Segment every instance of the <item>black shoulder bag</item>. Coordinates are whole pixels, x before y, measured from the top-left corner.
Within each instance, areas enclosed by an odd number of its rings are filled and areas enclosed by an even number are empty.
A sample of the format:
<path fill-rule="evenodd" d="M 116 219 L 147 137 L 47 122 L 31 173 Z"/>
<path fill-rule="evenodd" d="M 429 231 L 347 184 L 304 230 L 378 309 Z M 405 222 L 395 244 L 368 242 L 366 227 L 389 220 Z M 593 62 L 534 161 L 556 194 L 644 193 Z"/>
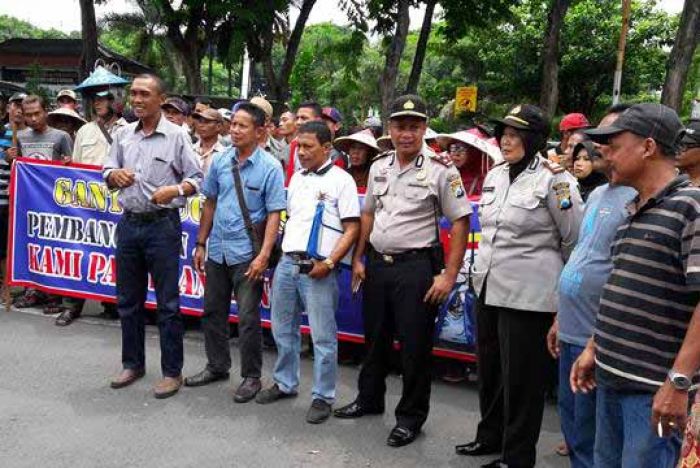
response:
<path fill-rule="evenodd" d="M 254 256 L 258 256 L 262 248 L 262 244 L 264 239 L 267 221 L 267 218 L 261 222 L 256 224 L 252 223 L 251 215 L 246 203 L 240 172 L 240 165 L 232 160 L 232 172 L 236 191 L 240 209 L 244 222 L 247 233 L 253 245 Z M 268 268 L 274 268 L 279 261 L 282 252 L 278 242 L 276 241 L 273 246 L 268 263 Z"/>

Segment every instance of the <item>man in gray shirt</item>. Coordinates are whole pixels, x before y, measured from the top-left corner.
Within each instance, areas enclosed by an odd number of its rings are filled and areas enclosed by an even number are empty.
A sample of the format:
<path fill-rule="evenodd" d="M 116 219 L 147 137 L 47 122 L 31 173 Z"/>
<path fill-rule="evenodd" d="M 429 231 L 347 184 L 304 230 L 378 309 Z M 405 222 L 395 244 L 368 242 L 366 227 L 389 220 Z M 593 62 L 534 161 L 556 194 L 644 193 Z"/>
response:
<path fill-rule="evenodd" d="M 188 135 L 184 129 L 166 120 L 160 110 L 166 92 L 162 80 L 155 75 L 146 74 L 135 77 L 130 90 L 130 100 L 138 121 L 126 126 L 116 134 L 103 173 L 104 178 L 110 188 L 120 190 L 118 199 L 124 213 L 117 227 L 117 304 L 122 326 L 122 356 L 123 370 L 111 383 L 112 388 L 121 388 L 129 385 L 145 374 L 144 327 L 145 302 L 150 272 L 155 286 L 161 349 L 161 365 L 163 377 L 156 385 L 154 391 L 156 398 L 166 398 L 176 394 L 182 384 L 183 346 L 184 325 L 180 313 L 178 280 L 182 233 L 178 209 L 186 204 L 186 197 L 198 192 L 203 175 Z"/>
<path fill-rule="evenodd" d="M 18 147 L 8 149 L 8 160 L 19 156 L 36 159 L 60 161 L 70 161 L 72 150 L 72 140 L 66 132 L 48 126 L 46 102 L 39 95 L 28 95 L 22 101 L 22 112 L 28 128 L 17 132 Z M 55 295 L 50 295 L 33 288 L 28 288 L 20 298 L 13 304 L 18 308 L 25 308 L 45 305 L 44 313 L 51 314 L 60 312 L 61 298 Z"/>
<path fill-rule="evenodd" d="M 32 95 L 25 97 L 22 103 L 24 118 L 29 128 L 18 132 L 18 139 L 19 155 L 25 157 L 44 160 L 58 160 L 69 161 L 72 154 L 72 141 L 69 135 L 64 131 L 48 126 L 46 103 L 40 96 Z"/>

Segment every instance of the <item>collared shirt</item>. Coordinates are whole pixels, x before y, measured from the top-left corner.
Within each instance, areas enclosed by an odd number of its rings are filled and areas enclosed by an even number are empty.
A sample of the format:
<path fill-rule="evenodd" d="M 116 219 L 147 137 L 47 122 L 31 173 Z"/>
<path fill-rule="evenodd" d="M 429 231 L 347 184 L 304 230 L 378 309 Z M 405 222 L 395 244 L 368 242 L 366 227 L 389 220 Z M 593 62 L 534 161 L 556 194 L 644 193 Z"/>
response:
<path fill-rule="evenodd" d="M 201 143 L 201 139 L 194 144 L 194 149 L 199 157 L 199 161 L 205 178 L 207 174 L 213 160 L 221 154 L 225 152 L 226 148 L 218 140 L 208 151 L 204 152 L 202 150 Z"/>
<path fill-rule="evenodd" d="M 306 252 L 313 223 L 319 201 L 324 201 L 324 223 L 333 226 L 342 226 L 343 220 L 359 219 L 360 215 L 359 200 L 355 183 L 351 176 L 328 160 L 321 168 L 314 172 L 303 170 L 296 172 L 291 178 L 288 189 L 287 206 L 287 218 L 282 248 L 285 253 L 292 252 Z"/>
<path fill-rule="evenodd" d="M 110 145 L 99 126 L 98 123 L 93 121 L 82 126 L 76 134 L 72 162 L 102 166 L 104 164 L 109 152 Z M 128 124 L 122 117 L 114 122 L 112 126 L 107 130 L 112 139 L 117 131 Z"/>
<path fill-rule="evenodd" d="M 472 211 L 471 206 L 467 199 L 458 171 L 450 162 L 446 163 L 430 149 L 424 147 L 421 153 L 413 161 L 402 168 L 394 151 L 388 152 L 373 163 L 370 169 L 363 211 L 374 214 L 374 222 L 369 241 L 377 252 L 393 254 L 414 250 L 428 248 L 439 241 L 439 228 L 437 224 L 441 214 L 453 221 L 470 215 Z"/>
<path fill-rule="evenodd" d="M 202 186 L 202 192 L 207 198 L 215 199 L 217 203 L 208 244 L 208 258 L 218 263 L 232 265 L 243 263 L 251 260 L 253 256 L 253 247 L 242 216 L 232 173 L 233 162 L 238 163 L 238 149 L 231 147 L 214 159 Z M 254 224 L 263 221 L 269 213 L 285 210 L 286 204 L 282 169 L 279 163 L 270 155 L 258 147 L 253 154 L 247 158 L 240 168 L 240 173 L 247 206 Z"/>
<path fill-rule="evenodd" d="M 553 313 L 557 309 L 559 276 L 565 262 L 576 244 L 583 212 L 583 203 L 577 188 L 576 180 L 568 173 L 553 174 L 544 164 L 544 159 L 538 156 L 510 183 L 510 164 L 504 163 L 496 166 L 487 174 L 479 204 L 479 218 L 481 226 L 481 237 L 476 258 L 472 268 L 475 291 L 480 295 L 487 282 L 484 301 L 488 305 L 520 310 Z"/>
<path fill-rule="evenodd" d="M 635 197 L 636 191 L 630 187 L 605 184 L 595 189 L 588 198 L 576 245 L 561 274 L 559 281 L 559 303 L 558 307 L 559 339 L 563 342 L 583 347 L 593 335 L 595 321 L 599 308 L 602 291 L 612 269 L 612 262 L 610 248 L 620 225 L 626 221 L 627 215 L 626 205 Z"/>
<path fill-rule="evenodd" d="M 135 183 L 129 187 L 120 189 L 118 199 L 123 210 L 134 212 L 147 212 L 165 208 L 179 208 L 185 205 L 186 201 L 185 197 L 177 197 L 166 205 L 157 205 L 150 201 L 157 188 L 188 182 L 198 191 L 202 178 L 202 173 L 188 134 L 180 127 L 167 121 L 162 114 L 154 132 L 147 136 L 143 132 L 140 120 L 125 126 L 116 133 L 102 175 L 106 181 L 113 169 L 131 168 L 135 173 Z"/>
<path fill-rule="evenodd" d="M 694 310 L 700 298 L 700 188 L 691 186 L 687 176 L 679 176 L 635 212 L 638 197 L 630 207 L 630 217 L 619 227 L 612 249 L 613 268 L 602 293 L 595 331 L 597 381 L 620 390 L 654 392 L 663 384 L 681 346 Z"/>

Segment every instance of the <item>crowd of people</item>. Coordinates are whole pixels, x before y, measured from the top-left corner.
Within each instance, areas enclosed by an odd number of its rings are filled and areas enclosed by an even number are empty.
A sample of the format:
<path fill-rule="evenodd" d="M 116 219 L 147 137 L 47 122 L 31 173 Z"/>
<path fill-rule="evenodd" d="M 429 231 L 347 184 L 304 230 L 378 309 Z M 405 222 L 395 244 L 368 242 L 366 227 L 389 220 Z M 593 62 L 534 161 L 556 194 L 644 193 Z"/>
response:
<path fill-rule="evenodd" d="M 473 440 L 455 448 L 461 456 L 499 456 L 484 467 L 534 467 L 545 402 L 549 355 L 558 359 L 558 404 L 565 451 L 574 467 L 672 467 L 698 459 L 699 412 L 692 402 L 700 360 L 700 230 L 700 120 L 684 126 L 674 110 L 659 104 L 616 105 L 595 126 L 581 113 L 567 114 L 559 124 L 561 142 L 548 148 L 550 120 L 538 107 L 521 103 L 503 117 L 449 134 L 430 133 L 426 103 L 417 95 L 400 96 L 392 103 L 385 129 L 378 117 L 369 117 L 361 127 L 344 133 L 340 111 L 308 101 L 279 114 L 262 96 L 238 102 L 230 109 L 216 109 L 204 98 L 191 105 L 180 97 L 167 96 L 164 82 L 154 74 L 137 75 L 129 87 L 130 112 L 120 115 L 110 88 L 90 95 L 91 122 L 78 113 L 77 97 L 71 89 L 59 92 L 53 112 L 42 97 L 17 93 L 9 99 L 0 167 L 0 246 L 5 249 L 8 226 L 8 180 L 13 159 L 20 157 L 102 166 L 105 183 L 117 193 L 123 212 L 117 227 L 117 305 L 103 304 L 105 315 L 122 320 L 122 371 L 110 382 L 113 389 L 125 388 L 145 375 L 145 303 L 149 273 L 156 291 L 162 377 L 154 386 L 155 398 L 169 398 L 184 386 L 197 387 L 230 378 L 229 315 L 232 294 L 237 301 L 241 380 L 233 394 L 236 403 L 270 404 L 296 396 L 300 390 L 301 311 L 308 315 L 314 359 L 308 423 L 321 424 L 330 417 L 354 418 L 383 413 L 394 339 L 400 343 L 398 352 L 403 388 L 387 444 L 396 448 L 412 443 L 429 415 L 435 321 L 439 305 L 448 297 L 464 264 L 472 204 L 477 203 L 482 236 L 471 269 L 476 321 L 480 420 Z M 195 269 L 205 277 L 203 327 L 207 365 L 194 375 L 183 378 L 183 319 L 180 313 L 178 278 L 181 241 L 180 208 L 197 192 L 205 197 L 193 260 Z M 352 292 L 362 291 L 365 350 L 355 399 L 336 409 L 338 273 L 342 266 L 352 269 Z M 27 289 L 14 301 L 17 308 L 41 306 L 63 327 L 79 317 L 85 301 Z M 262 386 L 262 333 L 260 314 L 264 272 L 274 267 L 271 300 L 272 335 L 277 351 L 271 386 Z M 445 251 L 437 228 L 440 216 L 450 220 L 450 243 Z M 361 207 L 357 192 L 366 194 Z"/>

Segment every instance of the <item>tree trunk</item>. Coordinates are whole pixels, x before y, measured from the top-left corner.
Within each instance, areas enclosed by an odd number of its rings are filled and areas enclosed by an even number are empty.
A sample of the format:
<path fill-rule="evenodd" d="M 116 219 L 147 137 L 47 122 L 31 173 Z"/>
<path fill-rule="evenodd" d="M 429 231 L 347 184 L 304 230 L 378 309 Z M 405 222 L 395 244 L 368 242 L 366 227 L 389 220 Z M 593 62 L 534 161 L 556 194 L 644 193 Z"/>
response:
<path fill-rule="evenodd" d="M 296 22 L 289 38 L 283 63 L 278 76 L 274 74 L 272 69 L 271 54 L 271 46 L 269 50 L 270 56 L 265 58 L 263 61 L 270 92 L 268 97 L 279 102 L 286 102 L 289 92 L 289 79 L 293 70 L 298 50 L 306 23 L 317 0 L 303 0 Z"/>
<path fill-rule="evenodd" d="M 426 0 L 426 9 L 417 45 L 411 71 L 406 89 L 406 94 L 416 94 L 420 80 L 428 42 L 432 27 L 432 19 L 437 0 Z"/>
<path fill-rule="evenodd" d="M 681 110 L 687 76 L 699 38 L 700 32 L 700 2 L 696 0 L 686 0 L 684 6 L 674 45 L 668 60 L 667 71 L 660 102 L 680 112 Z"/>
<path fill-rule="evenodd" d="M 96 21 L 94 4 L 93 0 L 80 0 L 82 35 L 83 45 L 80 62 L 80 79 L 82 80 L 88 77 L 93 68 L 98 56 L 98 41 Z"/>
<path fill-rule="evenodd" d="M 542 55 L 542 76 L 540 90 L 540 106 L 547 115 L 551 117 L 556 112 L 558 101 L 558 67 L 561 29 L 563 25 L 566 14 L 572 0 L 552 0 L 552 6 L 548 18 L 548 27 L 545 37 Z"/>
<path fill-rule="evenodd" d="M 380 79 L 380 89 L 382 109 L 382 118 L 385 123 L 388 121 L 390 106 L 395 97 L 399 63 L 404 49 L 408 32 L 410 19 L 409 16 L 409 0 L 398 0 L 396 23 L 396 29 L 386 53 L 386 57 L 385 66 Z"/>

